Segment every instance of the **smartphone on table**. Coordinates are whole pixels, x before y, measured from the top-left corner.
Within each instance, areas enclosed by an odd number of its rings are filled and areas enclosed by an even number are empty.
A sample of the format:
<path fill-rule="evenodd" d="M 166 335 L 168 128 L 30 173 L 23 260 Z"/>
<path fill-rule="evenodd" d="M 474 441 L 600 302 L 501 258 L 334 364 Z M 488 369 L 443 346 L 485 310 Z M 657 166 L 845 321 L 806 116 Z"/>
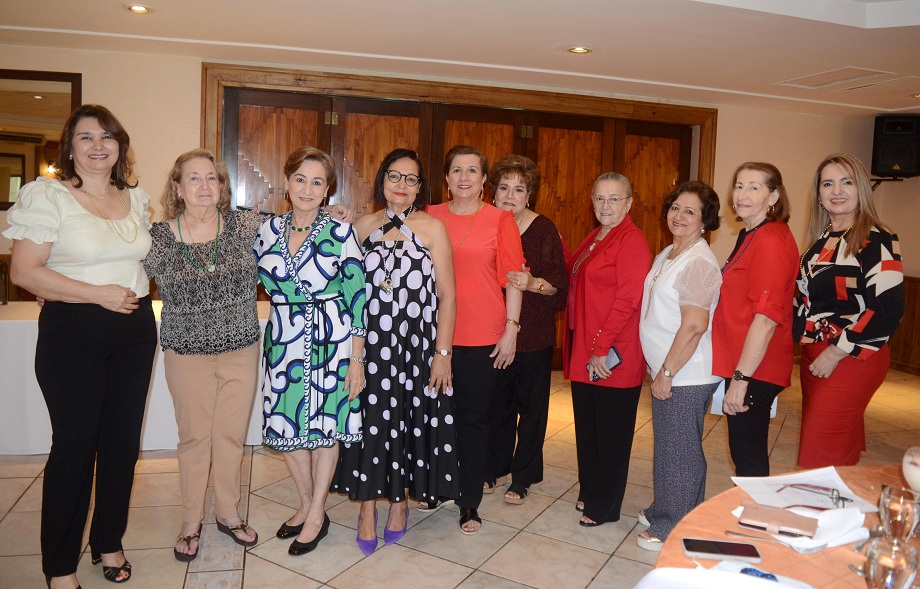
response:
<path fill-rule="evenodd" d="M 685 555 L 691 558 L 702 558 L 720 560 L 735 560 L 753 563 L 761 563 L 761 556 L 756 546 L 750 543 L 694 538 L 686 538 L 682 540 Z"/>

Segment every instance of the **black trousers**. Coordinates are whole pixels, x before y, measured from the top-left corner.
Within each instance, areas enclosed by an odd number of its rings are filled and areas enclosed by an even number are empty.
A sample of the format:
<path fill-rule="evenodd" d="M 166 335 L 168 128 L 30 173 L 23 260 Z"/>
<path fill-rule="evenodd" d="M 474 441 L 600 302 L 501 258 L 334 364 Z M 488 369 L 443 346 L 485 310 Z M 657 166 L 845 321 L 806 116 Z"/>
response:
<path fill-rule="evenodd" d="M 514 362 L 507 369 L 499 371 L 498 383 L 492 409 L 492 445 L 493 467 L 491 480 L 510 474 L 513 482 L 526 488 L 543 480 L 543 445 L 547 426 L 549 403 L 553 347 L 542 350 L 516 353 Z"/>
<path fill-rule="evenodd" d="M 748 411 L 731 416 L 726 416 L 729 429 L 729 448 L 737 476 L 770 476 L 770 467 L 768 449 L 768 436 L 771 407 L 775 399 L 784 387 L 766 382 L 752 379 L 748 384 L 745 404 L 749 406 Z M 725 386 L 726 392 L 733 379 L 725 378 Z"/>
<path fill-rule="evenodd" d="M 93 552 L 108 553 L 122 550 L 121 540 L 127 525 L 128 510 L 140 440 L 140 434 L 157 343 L 156 324 L 149 297 L 144 297 L 136 311 L 126 315 L 107 310 L 98 305 L 46 302 L 40 315 L 35 370 L 49 413 L 52 429 L 52 446 L 44 473 L 41 528 L 43 571 L 47 576 L 65 576 L 76 572 L 96 467 L 95 507 L 89 539 Z"/>
<path fill-rule="evenodd" d="M 482 499 L 482 487 L 489 474 L 491 457 L 490 444 L 490 416 L 499 370 L 493 367 L 494 359 L 489 357 L 495 345 L 483 346 L 453 346 L 453 385 L 458 451 L 460 497 L 456 504 L 463 509 L 478 508 Z"/>
<path fill-rule="evenodd" d="M 584 515 L 598 523 L 618 521 L 626 488 L 630 457 L 641 385 L 629 388 L 616 388 L 572 381 L 572 395 L 576 434 L 577 457 L 580 486 L 579 500 L 584 502 Z"/>

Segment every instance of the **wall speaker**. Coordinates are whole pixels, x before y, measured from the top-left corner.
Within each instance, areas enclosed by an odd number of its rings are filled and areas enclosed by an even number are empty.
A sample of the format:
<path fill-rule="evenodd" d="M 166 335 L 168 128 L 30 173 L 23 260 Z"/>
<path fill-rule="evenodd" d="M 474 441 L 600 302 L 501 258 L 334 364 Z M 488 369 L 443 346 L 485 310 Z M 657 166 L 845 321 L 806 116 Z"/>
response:
<path fill-rule="evenodd" d="M 875 120 L 875 125 L 871 171 L 873 175 L 883 177 L 899 177 L 904 178 L 920 176 L 920 115 L 878 115 Z"/>

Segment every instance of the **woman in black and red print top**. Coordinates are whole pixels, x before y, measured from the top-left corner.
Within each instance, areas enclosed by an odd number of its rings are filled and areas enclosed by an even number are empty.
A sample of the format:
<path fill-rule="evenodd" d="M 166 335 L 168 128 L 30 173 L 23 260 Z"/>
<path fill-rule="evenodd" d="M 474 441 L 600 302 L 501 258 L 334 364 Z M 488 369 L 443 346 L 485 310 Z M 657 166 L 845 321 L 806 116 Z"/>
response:
<path fill-rule="evenodd" d="M 813 185 L 808 232 L 811 245 L 802 257 L 799 271 L 795 335 L 803 346 L 800 374 L 803 398 L 800 446 L 797 463 L 802 468 L 814 468 L 835 465 L 855 465 L 866 448 L 863 417 L 867 405 L 887 374 L 890 361 L 888 342 L 904 314 L 903 272 L 898 237 L 881 222 L 872 202 L 868 173 L 860 161 L 851 155 L 837 154 L 827 157 L 818 167 Z"/>

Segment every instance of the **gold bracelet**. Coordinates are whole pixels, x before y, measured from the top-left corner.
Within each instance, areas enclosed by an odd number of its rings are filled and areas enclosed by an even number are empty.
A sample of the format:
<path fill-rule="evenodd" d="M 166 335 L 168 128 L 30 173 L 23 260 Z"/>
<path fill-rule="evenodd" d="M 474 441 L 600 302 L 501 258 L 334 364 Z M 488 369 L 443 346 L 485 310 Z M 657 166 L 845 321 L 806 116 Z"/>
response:
<path fill-rule="evenodd" d="M 357 363 L 363 365 L 361 366 L 366 365 L 367 362 L 365 358 L 361 357 L 351 357 L 350 360 Z"/>
<path fill-rule="evenodd" d="M 507 318 L 506 323 L 506 324 L 510 324 L 515 325 L 518 329 L 520 332 L 521 326 L 521 325 L 519 321 L 509 318 Z"/>
<path fill-rule="evenodd" d="M 541 278 L 538 278 L 538 291 L 543 292 L 545 289 L 545 285 Z"/>

